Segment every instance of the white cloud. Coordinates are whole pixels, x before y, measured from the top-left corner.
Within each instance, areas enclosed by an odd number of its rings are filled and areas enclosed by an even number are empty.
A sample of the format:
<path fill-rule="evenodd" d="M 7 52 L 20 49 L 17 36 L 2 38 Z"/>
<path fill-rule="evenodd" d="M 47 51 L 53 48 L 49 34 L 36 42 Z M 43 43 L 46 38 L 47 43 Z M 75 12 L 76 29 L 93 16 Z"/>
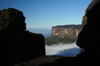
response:
<path fill-rule="evenodd" d="M 69 56 L 74 56 L 80 52 L 81 50 L 78 46 L 77 47 L 75 43 L 71 44 L 65 44 L 59 43 L 61 44 L 54 44 L 50 46 L 46 45 L 45 44 L 46 51 L 46 55 L 56 55 Z"/>

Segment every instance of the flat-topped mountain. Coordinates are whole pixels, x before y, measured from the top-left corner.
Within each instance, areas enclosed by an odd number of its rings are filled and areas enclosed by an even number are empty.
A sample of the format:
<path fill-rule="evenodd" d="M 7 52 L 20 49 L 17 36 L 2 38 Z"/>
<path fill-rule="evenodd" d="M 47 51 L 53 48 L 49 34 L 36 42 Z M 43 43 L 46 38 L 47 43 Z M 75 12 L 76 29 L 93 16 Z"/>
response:
<path fill-rule="evenodd" d="M 58 26 L 53 26 L 52 29 L 51 37 L 47 38 L 46 40 L 46 44 L 50 44 L 59 43 L 72 43 L 76 41 L 79 33 L 80 33 L 82 26 L 80 25 L 60 25 Z"/>
<path fill-rule="evenodd" d="M 59 36 L 59 38 L 70 38 L 74 39 L 77 38 L 78 35 L 81 30 L 81 25 L 63 25 L 65 26 L 61 25 L 63 26 L 53 26 L 52 29 L 52 34 L 50 35 L 55 36 Z"/>

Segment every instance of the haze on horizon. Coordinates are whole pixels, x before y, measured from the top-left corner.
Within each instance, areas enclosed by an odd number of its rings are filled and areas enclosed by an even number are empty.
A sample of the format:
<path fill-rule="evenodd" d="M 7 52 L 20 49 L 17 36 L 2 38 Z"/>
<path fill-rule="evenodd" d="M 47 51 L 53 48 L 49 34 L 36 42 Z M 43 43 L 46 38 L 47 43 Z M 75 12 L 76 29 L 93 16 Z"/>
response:
<path fill-rule="evenodd" d="M 88 5 L 92 0 L 8 0 L 10 1 L 6 0 L 0 0 L 0 10 L 10 8 L 14 8 L 19 10 L 23 12 L 24 16 L 26 17 L 26 21 L 25 21 L 27 25 L 27 28 L 51 28 L 52 26 L 61 25 L 76 24 L 81 24 L 82 20 L 83 17 L 85 13 L 85 9 L 86 9 Z"/>

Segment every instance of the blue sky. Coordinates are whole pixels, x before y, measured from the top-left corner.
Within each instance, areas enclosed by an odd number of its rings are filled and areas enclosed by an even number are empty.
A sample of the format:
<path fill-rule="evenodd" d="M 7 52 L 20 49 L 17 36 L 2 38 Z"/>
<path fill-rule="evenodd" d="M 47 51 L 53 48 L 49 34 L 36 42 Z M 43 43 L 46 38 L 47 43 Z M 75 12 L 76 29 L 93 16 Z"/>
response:
<path fill-rule="evenodd" d="M 52 26 L 61 25 L 76 24 L 81 24 L 83 16 L 84 16 L 85 12 L 85 11 L 87 7 L 90 3 L 93 0 L 0 0 L 0 10 L 10 8 L 14 8 L 19 10 L 23 12 L 25 17 L 26 17 L 26 21 L 25 21 L 27 25 L 27 28 L 51 28 Z"/>

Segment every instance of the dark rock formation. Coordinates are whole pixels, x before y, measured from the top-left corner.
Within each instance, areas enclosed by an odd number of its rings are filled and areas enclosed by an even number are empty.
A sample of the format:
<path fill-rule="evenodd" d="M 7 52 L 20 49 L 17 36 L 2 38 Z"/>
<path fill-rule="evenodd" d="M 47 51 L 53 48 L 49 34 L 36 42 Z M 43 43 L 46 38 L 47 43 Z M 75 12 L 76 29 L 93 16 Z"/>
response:
<path fill-rule="evenodd" d="M 97 6 L 97 4 L 100 0 L 93 0 L 89 5 L 87 9 L 86 10 L 85 16 L 83 16 L 82 26 L 84 27 L 87 23 L 87 14 L 92 13 L 94 13 L 92 12 L 97 13 L 95 12 L 93 11 L 97 11 L 95 10 L 99 9 L 99 7 L 95 7 L 96 4 Z M 91 16 L 91 15 L 90 14 L 90 16 Z M 93 15 L 92 14 L 92 16 L 93 16 Z M 95 15 L 95 16 L 96 16 L 97 15 Z M 88 19 L 89 19 L 89 18 L 88 17 Z M 92 18 L 91 17 L 91 19 L 92 19 Z M 88 22 L 89 22 L 89 21 L 88 20 Z"/>
<path fill-rule="evenodd" d="M 6 29 L 12 30 L 14 33 L 14 31 L 18 32 L 23 31 L 26 29 L 25 17 L 24 17 L 22 12 L 15 9 L 9 8 L 8 10 L 4 9 L 5 10 L 0 11 L 0 31 Z"/>
<path fill-rule="evenodd" d="M 87 16 L 83 16 L 82 27 L 84 27 L 87 23 Z"/>
<path fill-rule="evenodd" d="M 24 17 L 22 12 L 18 10 L 11 8 L 7 8 L 9 9 L 5 9 L 1 11 L 0 12 L 0 56 L 1 66 L 11 66 L 15 64 L 21 63 L 22 62 L 26 62 L 30 61 L 30 60 L 35 58 L 41 56 L 45 55 L 45 46 L 44 39 L 43 35 L 39 34 L 32 33 L 28 31 L 24 30 L 26 29 L 25 17 Z"/>
<path fill-rule="evenodd" d="M 83 28 L 79 35 L 77 43 L 78 46 L 85 49 L 90 49 L 90 48 L 94 50 L 96 48 L 98 48 L 97 44 L 98 46 L 99 36 L 100 31 L 98 31 L 99 29 L 100 15 L 100 0 L 93 0 L 89 6 L 88 7 L 86 11 L 86 14 L 85 14 L 87 18 L 87 23 Z"/>
<path fill-rule="evenodd" d="M 77 62 L 76 64 L 75 58 L 70 57 L 56 56 L 44 56 L 37 58 L 30 61 L 31 62 L 26 62 L 14 65 L 15 66 L 73 66 L 71 65 L 76 66 Z"/>
<path fill-rule="evenodd" d="M 84 53 L 81 54 L 76 57 L 79 59 L 80 64 L 83 64 L 85 66 L 86 65 L 91 66 L 89 65 L 96 66 L 100 66 L 100 61 L 99 63 L 100 55 L 100 49 L 99 45 L 100 37 L 99 39 L 100 35 L 100 30 L 99 32 L 100 24 L 99 26 L 100 18 L 100 0 L 93 0 L 86 10 L 86 14 L 85 15 L 87 18 L 87 24 L 85 25 L 84 26 L 78 37 L 77 44 L 78 46 L 84 49 Z"/>

